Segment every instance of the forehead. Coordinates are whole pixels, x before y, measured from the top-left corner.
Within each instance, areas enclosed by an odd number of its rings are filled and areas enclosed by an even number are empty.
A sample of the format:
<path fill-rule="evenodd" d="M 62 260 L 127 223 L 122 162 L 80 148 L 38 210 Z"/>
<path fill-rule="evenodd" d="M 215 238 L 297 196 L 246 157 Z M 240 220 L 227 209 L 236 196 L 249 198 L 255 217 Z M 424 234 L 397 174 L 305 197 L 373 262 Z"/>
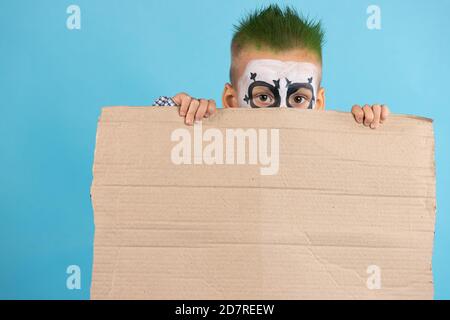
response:
<path fill-rule="evenodd" d="M 283 62 L 296 62 L 309 63 L 315 65 L 319 74 L 318 76 L 321 77 L 321 70 L 322 68 L 320 58 L 314 53 L 305 49 L 295 49 L 283 51 L 277 51 L 252 48 L 243 48 L 235 55 L 233 55 L 232 63 L 233 77 L 232 81 L 235 82 L 242 76 L 248 65 L 250 63 L 254 60 L 277 60 Z"/>
<path fill-rule="evenodd" d="M 275 81 L 277 77 L 288 77 L 286 78 L 294 77 L 290 80 L 299 80 L 297 79 L 293 79 L 300 75 L 307 78 L 312 77 L 316 78 L 319 74 L 319 70 L 316 65 L 308 62 L 286 61 L 275 60 L 269 59 L 260 59 L 258 60 L 251 60 L 246 66 L 244 71 L 244 75 L 252 74 L 252 72 L 256 79 L 256 72 L 258 72 L 258 79 L 265 78 L 270 78 Z"/>

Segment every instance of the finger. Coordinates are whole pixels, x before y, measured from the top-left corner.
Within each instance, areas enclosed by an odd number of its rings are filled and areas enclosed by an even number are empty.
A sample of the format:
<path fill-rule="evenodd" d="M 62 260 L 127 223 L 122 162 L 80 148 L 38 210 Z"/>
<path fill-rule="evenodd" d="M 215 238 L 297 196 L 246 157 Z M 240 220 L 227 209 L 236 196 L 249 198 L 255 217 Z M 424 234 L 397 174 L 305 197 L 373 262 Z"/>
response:
<path fill-rule="evenodd" d="M 190 95 L 185 95 L 182 99 L 180 105 L 180 109 L 179 113 L 182 117 L 186 116 L 186 114 L 189 108 L 190 104 L 192 100 L 192 97 L 188 96 Z"/>
<path fill-rule="evenodd" d="M 195 99 L 192 99 L 186 114 L 185 122 L 187 125 L 191 125 L 193 124 L 195 115 L 197 110 L 199 106 L 199 100 Z"/>
<path fill-rule="evenodd" d="M 212 100 L 208 100 L 208 105 L 207 110 L 205 116 L 206 118 L 214 114 L 216 110 L 216 105 L 215 101 L 211 99 Z"/>
<path fill-rule="evenodd" d="M 365 105 L 363 108 L 364 114 L 364 124 L 365 126 L 369 126 L 372 122 L 374 118 L 373 110 L 372 109 L 369 105 Z"/>
<path fill-rule="evenodd" d="M 381 109 L 381 105 L 375 105 L 371 107 L 374 115 L 374 118 L 370 126 L 373 129 L 375 129 L 379 127 L 380 123 Z"/>
<path fill-rule="evenodd" d="M 389 107 L 386 105 L 382 105 L 381 108 L 380 124 L 381 123 L 382 123 L 387 120 L 388 117 L 390 113 Z"/>
<path fill-rule="evenodd" d="M 189 95 L 185 94 L 187 93 L 182 92 L 180 93 L 179 93 L 172 97 L 173 102 L 174 101 L 176 105 L 180 106 L 183 98 Z"/>
<path fill-rule="evenodd" d="M 355 105 L 352 107 L 352 111 L 351 111 L 357 123 L 362 123 L 364 118 L 364 113 L 362 109 L 359 105 Z"/>
<path fill-rule="evenodd" d="M 208 106 L 208 100 L 204 99 L 200 99 L 199 107 L 198 108 L 195 115 L 195 121 L 201 121 L 203 118 L 207 110 Z"/>

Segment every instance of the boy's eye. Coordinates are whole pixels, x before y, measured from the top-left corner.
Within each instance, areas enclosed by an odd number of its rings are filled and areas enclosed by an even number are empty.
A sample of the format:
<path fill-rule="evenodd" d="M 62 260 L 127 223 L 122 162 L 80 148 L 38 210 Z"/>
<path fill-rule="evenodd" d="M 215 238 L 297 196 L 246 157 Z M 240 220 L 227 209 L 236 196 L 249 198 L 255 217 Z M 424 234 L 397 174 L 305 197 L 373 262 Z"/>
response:
<path fill-rule="evenodd" d="M 295 95 L 291 95 L 288 100 L 288 105 L 289 107 L 300 108 L 307 108 L 309 104 L 310 99 L 308 99 L 305 95 L 301 94 L 297 94 Z"/>
<path fill-rule="evenodd" d="M 274 98 L 270 95 L 265 93 L 260 93 L 255 96 L 253 100 L 256 107 L 267 107 L 271 106 L 274 102 Z"/>
<path fill-rule="evenodd" d="M 252 83 L 248 89 L 248 93 L 246 97 L 250 97 L 250 104 L 252 108 L 258 108 L 279 107 L 280 103 L 280 97 L 278 88 L 269 83 L 262 81 L 257 81 Z"/>
<path fill-rule="evenodd" d="M 294 102 L 296 103 L 300 103 L 299 104 L 303 102 L 305 100 L 303 96 L 295 96 L 294 98 Z"/>

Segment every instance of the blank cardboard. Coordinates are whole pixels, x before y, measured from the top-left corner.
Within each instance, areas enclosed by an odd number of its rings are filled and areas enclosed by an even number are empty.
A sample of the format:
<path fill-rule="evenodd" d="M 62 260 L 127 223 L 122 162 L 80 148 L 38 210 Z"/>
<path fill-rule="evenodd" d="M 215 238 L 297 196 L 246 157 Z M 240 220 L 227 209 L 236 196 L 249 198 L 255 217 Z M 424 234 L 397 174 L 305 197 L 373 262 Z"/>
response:
<path fill-rule="evenodd" d="M 424 118 L 394 115 L 379 129 L 373 130 L 356 123 L 350 113 L 284 109 L 254 109 L 220 110 L 210 119 L 203 121 L 202 130 L 216 128 L 225 133 L 226 129 L 279 129 L 279 169 L 275 175 L 261 175 L 260 165 L 244 164 L 173 164 L 170 155 L 175 144 L 170 135 L 178 128 L 188 129 L 193 135 L 195 129 L 184 125 L 175 107 L 110 107 L 103 109 L 98 126 L 91 192 L 95 223 L 94 260 L 91 293 L 93 299 L 433 299 L 433 286 L 431 264 L 435 218 L 435 185 L 434 140 L 432 121 Z"/>

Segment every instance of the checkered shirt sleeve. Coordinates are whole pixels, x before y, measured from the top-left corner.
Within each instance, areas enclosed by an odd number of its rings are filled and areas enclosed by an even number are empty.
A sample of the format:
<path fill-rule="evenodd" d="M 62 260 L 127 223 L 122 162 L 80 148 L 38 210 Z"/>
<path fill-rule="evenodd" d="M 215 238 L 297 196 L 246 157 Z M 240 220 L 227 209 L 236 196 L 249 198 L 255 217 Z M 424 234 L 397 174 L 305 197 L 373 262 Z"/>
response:
<path fill-rule="evenodd" d="M 173 100 L 172 98 L 165 96 L 161 96 L 155 100 L 154 105 L 157 106 L 176 106 L 176 104 Z"/>

